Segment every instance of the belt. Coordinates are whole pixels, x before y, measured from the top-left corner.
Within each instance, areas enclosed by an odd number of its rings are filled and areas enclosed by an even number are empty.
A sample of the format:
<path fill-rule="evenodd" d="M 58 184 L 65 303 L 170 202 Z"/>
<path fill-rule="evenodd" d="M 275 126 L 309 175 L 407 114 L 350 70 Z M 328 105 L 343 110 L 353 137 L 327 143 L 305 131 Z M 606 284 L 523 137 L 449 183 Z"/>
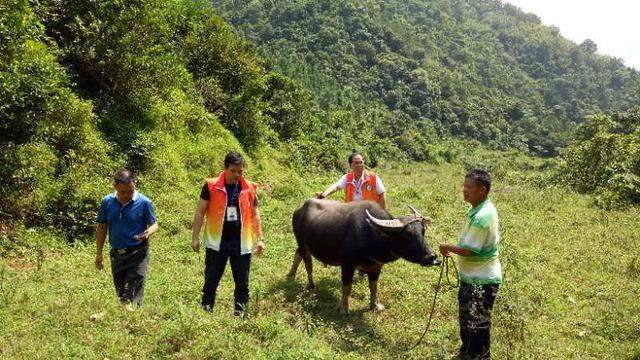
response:
<path fill-rule="evenodd" d="M 113 254 L 124 255 L 129 255 L 134 254 L 139 250 L 148 246 L 148 244 L 145 240 L 145 242 L 139 245 L 130 246 L 130 247 L 116 249 L 112 249 Z"/>

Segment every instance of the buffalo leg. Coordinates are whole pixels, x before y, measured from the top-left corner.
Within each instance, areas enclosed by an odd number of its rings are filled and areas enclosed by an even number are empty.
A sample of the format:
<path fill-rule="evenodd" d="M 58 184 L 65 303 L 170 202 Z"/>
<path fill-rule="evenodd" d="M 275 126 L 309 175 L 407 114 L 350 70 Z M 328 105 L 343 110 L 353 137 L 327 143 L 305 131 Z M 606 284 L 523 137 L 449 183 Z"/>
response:
<path fill-rule="evenodd" d="M 385 309 L 383 305 L 378 301 L 377 292 L 377 285 L 380 274 L 380 272 L 375 272 L 373 273 L 369 273 L 368 275 L 370 294 L 370 310 L 381 311 Z"/>
<path fill-rule="evenodd" d="M 299 249 L 296 249 L 292 266 L 287 276 L 291 278 L 294 278 L 297 272 L 297 270 L 300 264 L 303 259 L 300 253 Z"/>
<path fill-rule="evenodd" d="M 308 281 L 307 289 L 314 289 L 315 285 L 313 279 L 313 264 L 311 255 L 308 249 L 306 248 L 300 247 L 298 250 L 298 254 L 301 256 L 304 261 L 305 267 L 307 273 Z"/>
<path fill-rule="evenodd" d="M 342 290 L 342 297 L 340 305 L 340 310 L 341 314 L 345 315 L 349 315 L 349 297 L 351 292 L 354 272 L 355 272 L 355 267 L 351 264 L 343 264 L 341 268 Z"/>

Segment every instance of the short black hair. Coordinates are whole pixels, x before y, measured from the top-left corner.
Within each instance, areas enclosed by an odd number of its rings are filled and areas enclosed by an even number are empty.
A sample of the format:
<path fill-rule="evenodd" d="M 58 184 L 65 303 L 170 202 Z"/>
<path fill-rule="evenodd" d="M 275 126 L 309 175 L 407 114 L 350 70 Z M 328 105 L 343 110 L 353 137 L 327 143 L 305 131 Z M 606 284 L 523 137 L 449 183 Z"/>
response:
<path fill-rule="evenodd" d="M 359 152 L 354 151 L 354 152 L 350 153 L 352 154 L 348 157 L 349 164 L 351 164 L 353 160 L 354 157 L 360 155 L 363 159 L 364 162 L 364 156 Z"/>
<path fill-rule="evenodd" d="M 238 165 L 243 166 L 245 165 L 245 161 L 242 155 L 239 153 L 235 151 L 231 151 L 225 156 L 224 163 L 224 168 L 226 169 L 231 165 Z"/>
<path fill-rule="evenodd" d="M 465 178 L 473 179 L 476 184 L 480 186 L 484 186 L 489 194 L 491 187 L 491 179 L 490 175 L 487 171 L 479 169 L 473 169 L 466 173 Z"/>
<path fill-rule="evenodd" d="M 116 172 L 114 176 L 114 183 L 117 184 L 121 183 L 122 184 L 129 184 L 133 182 L 135 182 L 136 178 L 134 173 L 128 169 L 126 168 L 122 168 L 117 171 Z"/>

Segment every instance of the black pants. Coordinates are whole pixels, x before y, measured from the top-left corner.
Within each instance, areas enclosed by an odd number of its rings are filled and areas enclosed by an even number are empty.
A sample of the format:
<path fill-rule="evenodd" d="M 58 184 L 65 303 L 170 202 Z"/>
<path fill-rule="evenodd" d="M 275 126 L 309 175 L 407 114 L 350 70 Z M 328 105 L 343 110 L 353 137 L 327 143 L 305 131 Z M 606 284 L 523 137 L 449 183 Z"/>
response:
<path fill-rule="evenodd" d="M 495 284 L 483 285 L 474 285 L 461 282 L 458 294 L 459 307 L 460 335 L 462 342 L 460 352 L 462 359 L 490 359 L 490 343 L 491 315 L 494 302 L 498 291 L 499 285 Z"/>
<path fill-rule="evenodd" d="M 207 309 L 212 308 L 215 303 L 217 289 L 221 278 L 224 272 L 227 260 L 230 261 L 233 278 L 235 283 L 234 300 L 234 310 L 240 311 L 244 310 L 249 300 L 249 278 L 251 259 L 251 254 L 240 255 L 239 253 L 235 254 L 231 254 L 226 251 L 217 251 L 207 248 L 205 262 L 205 280 L 202 292 L 202 306 Z"/>
<path fill-rule="evenodd" d="M 122 302 L 133 302 L 140 306 L 143 305 L 144 290 L 149 260 L 149 246 L 144 246 L 136 249 L 129 250 L 124 254 L 119 254 L 114 248 L 110 251 L 112 274 L 116 292 Z"/>

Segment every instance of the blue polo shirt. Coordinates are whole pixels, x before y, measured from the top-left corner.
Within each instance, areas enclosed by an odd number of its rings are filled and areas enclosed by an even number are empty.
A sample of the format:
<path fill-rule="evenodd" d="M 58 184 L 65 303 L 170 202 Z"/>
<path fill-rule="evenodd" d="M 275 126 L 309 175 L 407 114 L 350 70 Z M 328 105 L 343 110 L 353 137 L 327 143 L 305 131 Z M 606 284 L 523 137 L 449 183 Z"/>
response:
<path fill-rule="evenodd" d="M 140 243 L 133 237 L 144 232 L 148 226 L 153 225 L 157 221 L 151 200 L 146 197 L 142 194 L 136 191 L 131 201 L 123 206 L 118 200 L 116 192 L 108 195 L 103 198 L 96 220 L 99 223 L 108 223 L 109 242 L 112 248 L 117 249 L 140 245 Z"/>

